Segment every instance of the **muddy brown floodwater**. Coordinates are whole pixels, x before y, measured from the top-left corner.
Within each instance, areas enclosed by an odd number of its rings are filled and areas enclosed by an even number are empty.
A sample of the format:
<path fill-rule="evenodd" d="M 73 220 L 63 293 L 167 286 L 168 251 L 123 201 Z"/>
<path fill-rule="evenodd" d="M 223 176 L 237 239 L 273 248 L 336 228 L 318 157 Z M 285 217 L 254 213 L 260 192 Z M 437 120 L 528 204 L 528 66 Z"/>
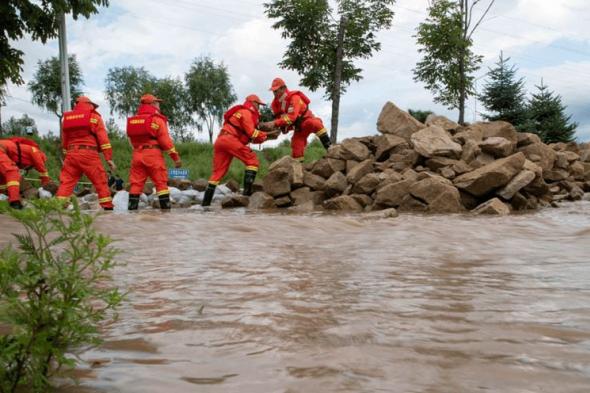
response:
<path fill-rule="evenodd" d="M 403 215 L 396 219 L 372 220 L 357 216 L 301 216 L 224 212 L 208 213 L 184 211 L 105 215 L 98 220 L 98 228 L 120 240 L 117 246 L 125 250 L 114 278 L 119 286 L 131 292 L 117 322 L 107 330 L 104 346 L 81 352 L 80 386 L 62 388 L 59 392 L 281 392 L 285 393 L 342 392 L 590 392 L 590 202 L 581 202 L 533 214 L 496 218 Z M 0 244 L 5 244 L 15 226 L 0 216 Z"/>

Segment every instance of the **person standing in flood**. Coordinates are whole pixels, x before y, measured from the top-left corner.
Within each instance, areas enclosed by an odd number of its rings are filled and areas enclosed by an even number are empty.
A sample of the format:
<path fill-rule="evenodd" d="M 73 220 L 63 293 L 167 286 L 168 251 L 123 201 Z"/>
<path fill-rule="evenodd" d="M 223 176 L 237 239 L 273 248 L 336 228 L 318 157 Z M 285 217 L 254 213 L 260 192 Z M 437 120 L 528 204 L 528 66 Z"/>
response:
<path fill-rule="evenodd" d="M 237 105 L 229 109 L 224 115 L 224 124 L 214 144 L 213 163 L 213 168 L 203 201 L 202 206 L 210 206 L 216 187 L 226 174 L 234 157 L 242 161 L 246 166 L 244 174 L 243 194 L 248 196 L 252 194 L 252 190 L 259 166 L 259 161 L 257 156 L 248 145 L 252 143 L 263 143 L 273 132 L 267 133 L 257 129 L 260 116 L 259 105 L 267 105 L 256 95 L 252 94 L 246 97 L 245 102 L 241 105 Z"/>
<path fill-rule="evenodd" d="M 76 99 L 76 104 L 72 111 L 63 113 L 62 136 L 62 146 L 66 155 L 60 177 L 60 185 L 56 195 L 58 199 L 68 200 L 73 193 L 74 188 L 82 175 L 86 176 L 92 183 L 98 194 L 99 204 L 106 210 L 113 210 L 112 198 L 107 182 L 107 175 L 100 158 L 99 151 L 102 153 L 111 171 L 115 172 L 116 166 L 112 159 L 112 147 L 108 137 L 104 123 L 100 114 L 96 111 L 97 105 L 85 96 L 81 96 Z"/>
<path fill-rule="evenodd" d="M 274 97 L 271 108 L 275 117 L 275 121 L 265 122 L 260 125 L 261 129 L 270 129 L 277 128 L 282 129 L 284 133 L 294 130 L 291 141 L 292 157 L 299 161 L 303 161 L 309 135 L 314 134 L 317 136 L 326 150 L 330 147 L 331 143 L 329 135 L 320 118 L 315 116 L 309 108 L 310 101 L 308 97 L 300 91 L 289 91 L 283 79 L 279 78 L 274 78 L 270 89 L 273 93 Z"/>
<path fill-rule="evenodd" d="M 129 179 L 130 185 L 128 210 L 137 210 L 141 193 L 148 177 L 152 178 L 159 200 L 161 210 L 169 210 L 171 206 L 168 185 L 168 173 L 163 153 L 167 153 L 174 162 L 176 168 L 180 168 L 182 165 L 180 156 L 176 150 L 169 134 L 167 119 L 160 111 L 160 104 L 162 100 L 150 94 L 146 94 L 141 97 L 140 102 L 136 115 L 127 119 L 127 135 L 133 147 L 133 153 Z"/>

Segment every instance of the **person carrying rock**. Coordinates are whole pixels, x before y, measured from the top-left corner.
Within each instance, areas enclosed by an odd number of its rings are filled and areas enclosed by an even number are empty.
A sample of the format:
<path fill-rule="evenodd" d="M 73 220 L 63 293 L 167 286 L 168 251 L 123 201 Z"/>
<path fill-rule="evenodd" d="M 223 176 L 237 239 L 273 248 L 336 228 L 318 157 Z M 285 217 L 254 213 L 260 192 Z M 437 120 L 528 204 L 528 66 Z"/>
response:
<path fill-rule="evenodd" d="M 259 106 L 265 104 L 257 95 L 248 95 L 243 104 L 232 107 L 224 114 L 224 124 L 214 144 L 213 169 L 205 193 L 202 206 L 210 206 L 216 187 L 226 174 L 234 157 L 242 161 L 246 166 L 243 187 L 243 194 L 248 196 L 252 194 L 252 187 L 260 164 L 257 156 L 247 144 L 252 143 L 263 143 L 270 135 L 274 136 L 277 132 L 266 133 L 257 129 L 260 117 Z"/>
<path fill-rule="evenodd" d="M 261 123 L 260 128 L 264 130 L 275 128 L 280 128 L 284 134 L 292 130 L 294 131 L 291 141 L 292 157 L 299 161 L 303 161 L 308 138 L 310 134 L 315 134 L 319 139 L 326 150 L 330 147 L 331 143 L 328 133 L 321 119 L 313 115 L 309 108 L 310 100 L 300 91 L 289 91 L 284 81 L 280 78 L 274 78 L 270 89 L 273 93 L 274 97 L 271 108 L 275 117 L 275 121 Z"/>
<path fill-rule="evenodd" d="M 0 192 L 5 193 L 8 197 L 10 206 L 16 209 L 22 209 L 22 205 L 20 199 L 20 178 L 21 178 L 19 170 L 15 163 L 10 157 L 4 144 L 0 144 Z"/>
<path fill-rule="evenodd" d="M 67 200 L 71 197 L 75 186 L 83 173 L 92 183 L 97 192 L 100 205 L 106 210 L 113 210 L 113 205 L 110 190 L 107 183 L 107 174 L 100 159 L 99 152 L 102 153 L 111 171 L 115 171 L 116 167 L 112 159 L 112 148 L 101 115 L 96 111 L 97 105 L 85 96 L 81 96 L 76 99 L 76 104 L 72 111 L 63 113 L 62 138 L 62 146 L 66 155 L 60 177 L 60 185 L 56 195 L 58 199 Z"/>
<path fill-rule="evenodd" d="M 47 186 L 51 181 L 46 166 L 47 157 L 34 140 L 23 137 L 13 137 L 0 140 L 0 145 L 4 146 L 9 156 L 19 169 L 22 169 L 27 171 L 34 168 L 39 174 L 42 187 L 43 186 Z"/>
<path fill-rule="evenodd" d="M 129 179 L 130 185 L 128 210 L 138 210 L 139 200 L 148 176 L 153 180 L 159 200 L 161 210 L 169 210 L 171 206 L 168 185 L 168 173 L 163 153 L 167 153 L 174 162 L 177 169 L 182 165 L 180 156 L 176 150 L 168 131 L 167 118 L 160 111 L 160 104 L 162 100 L 150 94 L 145 94 L 140 99 L 140 103 L 136 115 L 127 119 L 127 135 L 133 147 L 133 153 Z"/>

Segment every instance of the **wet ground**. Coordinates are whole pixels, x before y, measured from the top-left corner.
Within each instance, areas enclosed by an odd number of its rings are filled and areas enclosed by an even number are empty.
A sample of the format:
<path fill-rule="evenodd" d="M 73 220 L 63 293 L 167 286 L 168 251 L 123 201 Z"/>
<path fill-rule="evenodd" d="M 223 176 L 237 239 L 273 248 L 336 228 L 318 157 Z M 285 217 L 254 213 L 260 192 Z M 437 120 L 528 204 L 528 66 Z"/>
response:
<path fill-rule="evenodd" d="M 108 329 L 104 346 L 81 353 L 80 387 L 62 388 L 61 392 L 307 392 L 581 392 L 590 392 L 590 202 L 581 202 L 532 214 L 506 217 L 434 216 L 403 215 L 394 219 L 367 219 L 362 216 L 302 216 L 232 212 L 208 213 L 185 211 L 106 215 L 98 219 L 98 227 L 119 240 L 118 247 L 125 250 L 115 276 L 119 286 L 131 292 L 117 323 Z M 7 242 L 13 225 L 0 216 L 0 244 Z"/>

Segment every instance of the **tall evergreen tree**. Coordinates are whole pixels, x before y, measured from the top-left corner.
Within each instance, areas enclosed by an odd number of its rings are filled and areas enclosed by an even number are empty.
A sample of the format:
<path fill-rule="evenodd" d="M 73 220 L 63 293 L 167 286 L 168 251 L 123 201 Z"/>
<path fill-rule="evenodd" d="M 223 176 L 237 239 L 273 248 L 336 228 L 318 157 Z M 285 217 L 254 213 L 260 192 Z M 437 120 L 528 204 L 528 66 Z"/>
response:
<path fill-rule="evenodd" d="M 561 96 L 549 90 L 547 86 L 541 80 L 541 86 L 536 86 L 538 90 L 537 94 L 533 94 L 528 106 L 528 110 L 531 121 L 531 125 L 535 128 L 532 131 L 539 135 L 545 143 L 564 142 L 569 142 L 574 140 L 575 132 L 578 124 L 571 121 L 571 115 L 567 116 L 565 112 L 566 108 L 563 104 Z"/>
<path fill-rule="evenodd" d="M 525 131 L 527 119 L 526 96 L 524 78 L 516 79 L 517 68 L 508 64 L 510 58 L 504 58 L 502 52 L 495 68 L 490 68 L 488 75 L 489 79 L 484 88 L 480 98 L 484 106 L 492 114 L 482 115 L 486 120 L 491 121 L 501 120 L 506 121 L 512 124 L 518 129 Z"/>

